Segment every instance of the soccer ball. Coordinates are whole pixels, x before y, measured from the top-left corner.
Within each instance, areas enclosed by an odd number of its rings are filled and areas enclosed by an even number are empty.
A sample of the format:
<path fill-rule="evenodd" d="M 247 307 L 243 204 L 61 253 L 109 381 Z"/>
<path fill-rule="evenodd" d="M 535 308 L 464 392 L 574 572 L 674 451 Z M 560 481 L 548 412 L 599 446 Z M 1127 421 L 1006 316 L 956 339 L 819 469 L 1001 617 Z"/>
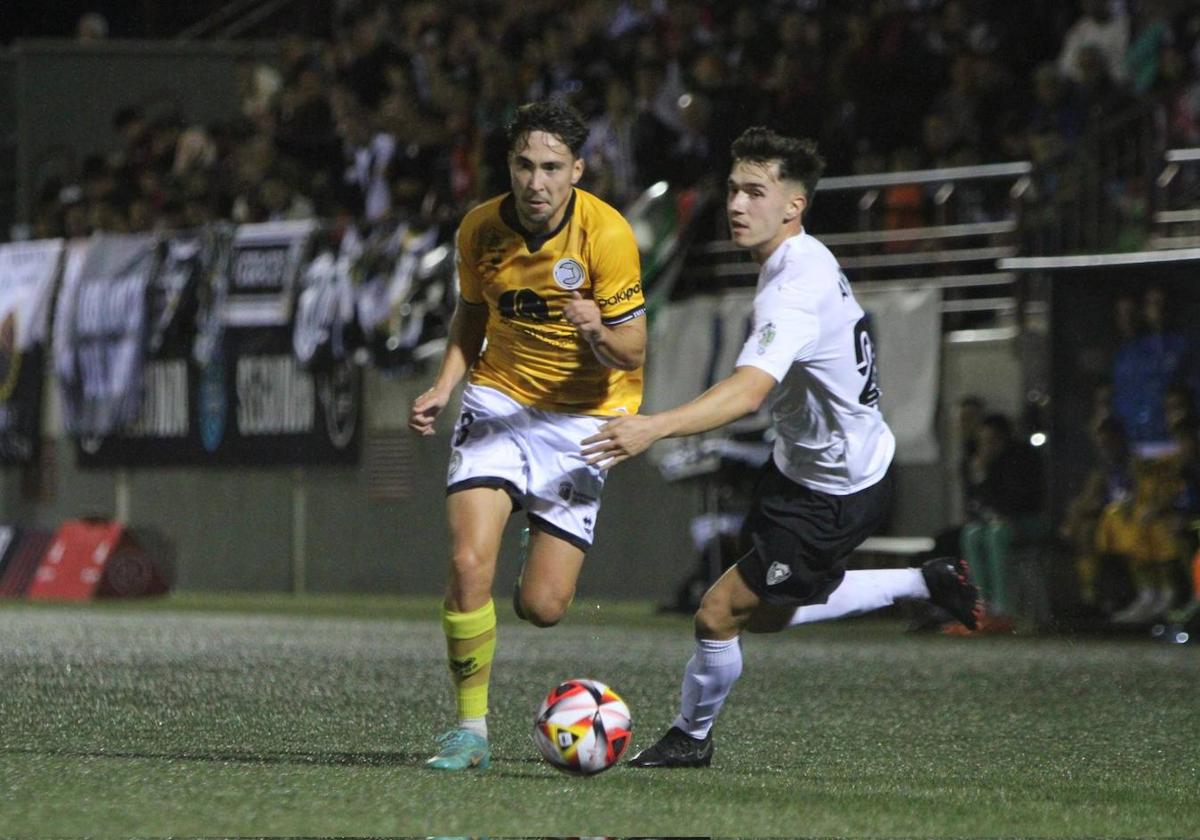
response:
<path fill-rule="evenodd" d="M 542 703 L 534 720 L 533 739 L 542 755 L 552 766 L 568 774 L 588 776 L 602 772 L 618 762 L 630 744 L 632 724 L 629 709 L 623 700 L 607 685 L 591 679 L 571 679 L 561 683 L 550 692 Z"/>

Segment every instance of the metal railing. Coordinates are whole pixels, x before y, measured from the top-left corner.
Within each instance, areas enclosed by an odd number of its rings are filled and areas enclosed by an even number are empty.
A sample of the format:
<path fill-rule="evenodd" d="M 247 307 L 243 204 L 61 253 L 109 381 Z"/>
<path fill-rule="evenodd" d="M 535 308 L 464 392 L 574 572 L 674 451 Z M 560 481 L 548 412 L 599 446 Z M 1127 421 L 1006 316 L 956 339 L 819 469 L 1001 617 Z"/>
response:
<path fill-rule="evenodd" d="M 1020 322 L 1021 316 L 1016 274 L 996 269 L 997 261 L 1018 254 L 1021 217 L 1033 167 L 1028 161 L 1010 163 L 825 178 L 818 187 L 810 231 L 833 251 L 854 284 L 874 288 L 940 288 L 942 292 L 946 329 L 1006 327 Z M 759 269 L 746 252 L 727 239 L 723 223 L 723 203 L 714 189 L 705 199 L 709 219 L 698 222 L 713 236 L 697 235 L 682 256 L 683 264 L 675 276 L 671 297 L 754 284 Z M 907 203 L 907 213 L 896 212 L 898 197 Z"/>
<path fill-rule="evenodd" d="M 1200 245 L 1200 148 L 1168 149 L 1163 156 L 1163 167 L 1154 181 L 1154 196 L 1151 234 L 1146 245 L 1153 249 L 1195 248 Z"/>
<path fill-rule="evenodd" d="M 1150 194 L 1164 152 L 1156 102 L 1150 101 L 1133 106 L 1124 112 L 1104 119 L 1102 127 L 1090 131 L 1059 157 L 1036 167 L 1028 194 L 1029 202 L 1023 217 L 1022 251 L 1030 255 L 1044 255 L 1138 250 L 1146 245 L 1149 230 Z"/>
<path fill-rule="evenodd" d="M 224 40 L 246 37 L 255 33 L 257 28 L 276 19 L 286 10 L 294 11 L 289 22 L 293 25 L 306 18 L 309 29 L 316 28 L 328 33 L 333 31 L 333 9 L 337 4 L 313 0 L 238 0 L 232 0 L 208 15 L 183 29 L 175 36 L 176 40 L 190 41 L 203 39 Z"/>

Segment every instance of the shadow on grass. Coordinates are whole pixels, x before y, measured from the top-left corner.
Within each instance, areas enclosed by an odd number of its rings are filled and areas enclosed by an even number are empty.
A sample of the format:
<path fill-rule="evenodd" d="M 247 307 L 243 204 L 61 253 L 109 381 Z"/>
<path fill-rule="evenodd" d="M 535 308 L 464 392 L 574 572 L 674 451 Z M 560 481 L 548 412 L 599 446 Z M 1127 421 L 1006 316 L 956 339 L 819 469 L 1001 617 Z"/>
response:
<path fill-rule="evenodd" d="M 428 754 L 422 753 L 380 751 L 358 752 L 328 751 L 294 751 L 260 752 L 245 750 L 201 750 L 167 751 L 42 748 L 10 748 L 0 750 L 0 755 L 31 755 L 82 758 L 188 761 L 224 764 L 369 767 L 423 767 Z M 557 773 L 547 774 L 548 765 L 536 758 L 495 755 L 489 775 L 510 778 L 542 778 L 554 781 L 560 777 Z"/>
<path fill-rule="evenodd" d="M 0 754 L 56 756 L 64 757 L 187 761 L 257 765 L 278 765 L 357 766 L 380 767 L 421 765 L 428 756 L 423 754 L 384 751 L 360 752 L 313 752 L 299 751 L 263 752 L 228 750 L 148 751 L 127 750 L 31 748 L 0 749 Z"/>

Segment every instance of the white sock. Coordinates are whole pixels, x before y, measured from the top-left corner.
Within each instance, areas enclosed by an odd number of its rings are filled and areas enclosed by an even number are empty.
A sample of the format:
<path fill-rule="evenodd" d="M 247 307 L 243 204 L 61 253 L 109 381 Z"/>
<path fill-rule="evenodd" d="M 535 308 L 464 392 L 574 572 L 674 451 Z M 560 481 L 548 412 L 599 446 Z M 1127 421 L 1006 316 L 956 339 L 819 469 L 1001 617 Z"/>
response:
<path fill-rule="evenodd" d="M 687 664 L 681 686 L 681 709 L 673 725 L 693 737 L 701 740 L 707 736 L 719 711 L 742 670 L 742 657 L 739 638 L 724 641 L 699 639 L 694 654 Z"/>
<path fill-rule="evenodd" d="M 921 570 L 917 568 L 858 570 L 846 572 L 843 581 L 830 595 L 825 603 L 798 607 L 787 626 L 812 623 L 861 614 L 885 607 L 903 599 L 928 599 L 930 595 Z"/>
<path fill-rule="evenodd" d="M 461 718 L 458 722 L 458 728 L 474 733 L 487 740 L 488 734 L 487 722 L 485 716 L 470 718 Z"/>

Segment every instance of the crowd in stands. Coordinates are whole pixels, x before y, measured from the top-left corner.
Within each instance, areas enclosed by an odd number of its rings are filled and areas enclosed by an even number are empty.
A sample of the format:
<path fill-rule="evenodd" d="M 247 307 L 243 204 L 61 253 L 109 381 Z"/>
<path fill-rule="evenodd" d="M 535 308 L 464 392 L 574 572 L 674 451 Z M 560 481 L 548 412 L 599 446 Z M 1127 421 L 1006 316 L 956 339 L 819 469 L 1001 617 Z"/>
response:
<path fill-rule="evenodd" d="M 978 632 L 1011 632 L 1023 606 L 1017 603 L 1020 564 L 1036 564 L 1044 576 L 1054 564 L 1073 584 L 1065 611 L 1084 620 L 1141 626 L 1155 622 L 1185 624 L 1200 618 L 1200 408 L 1195 395 L 1200 394 L 1200 349 L 1188 332 L 1171 323 L 1169 294 L 1162 286 L 1149 285 L 1138 296 L 1119 294 L 1113 306 L 1114 334 L 1120 339 L 1108 355 L 1111 374 L 1095 389 L 1085 430 L 1092 454 L 1089 470 L 1066 503 L 1055 528 L 1051 526 L 1052 508 L 1044 497 L 1041 456 L 1006 414 L 989 411 L 979 397 L 969 396 L 959 402 L 959 477 L 965 511 L 961 525 L 943 535 L 942 551 L 958 551 L 968 560 L 980 586 L 985 610 Z"/>
<path fill-rule="evenodd" d="M 130 104 L 113 115 L 117 148 L 84 150 L 72 176 L 40 184 L 30 235 L 36 238 L 197 227 L 215 220 L 250 222 L 314 218 L 392 230 L 412 219 L 453 223 L 473 203 L 508 189 L 502 130 L 519 103 L 564 96 L 590 119 L 584 187 L 623 207 L 658 180 L 682 187 L 723 177 L 730 140 L 750 124 L 817 138 L 831 174 L 870 173 L 1028 159 L 1050 174 L 1081 142 L 1132 110 L 1152 108 L 1164 146 L 1200 146 L 1200 7 L 1188 0 L 1010 0 L 764 0 L 755 4 L 697 0 L 392 0 L 342 0 L 333 40 L 284 35 L 274 63 L 247 57 L 237 64 L 239 112 L 214 125 L 193 124 L 184 115 Z M 1048 523 L 1038 459 L 1008 418 L 968 399 L 963 405 L 965 520 L 952 537 L 980 578 L 988 608 L 984 629 L 1012 629 L 1014 556 L 1023 546 L 1056 540 L 1073 561 L 1082 600 L 1100 614 L 1123 621 L 1141 621 L 1193 603 L 1189 577 L 1200 513 L 1199 372 L 1179 367 L 1194 355 L 1187 339 L 1166 329 L 1161 289 L 1119 299 L 1115 310 L 1120 346 L 1088 427 L 1096 454 L 1094 468 L 1060 523 Z M 887 227 L 915 227 L 925 222 L 920 188 L 889 192 Z M 80 42 L 105 38 L 104 18 L 91 14 L 80 20 Z"/>
<path fill-rule="evenodd" d="M 1115 333 L 1123 339 L 1114 355 L 1111 379 L 1097 387 L 1088 431 L 1097 458 L 1079 493 L 1070 501 L 1059 532 L 1073 556 L 1082 603 L 1120 623 L 1137 623 L 1163 619 L 1173 614 L 1191 616 L 1200 613 L 1200 577 L 1195 566 L 1200 546 L 1200 417 L 1196 397 L 1200 392 L 1200 371 L 1194 339 L 1171 322 L 1168 295 L 1161 286 L 1149 286 L 1137 299 L 1130 295 L 1118 296 L 1114 306 Z"/>
<path fill-rule="evenodd" d="M 1200 10 L 1185 0 L 1084 0 L 1080 3 L 966 0 L 766 0 L 755 4 L 692 0 L 450 0 L 406 2 L 343 1 L 332 43 L 286 34 L 276 64 L 247 59 L 239 65 L 240 112 L 219 124 L 197 125 L 180 113 L 156 113 L 132 103 L 113 117 L 119 148 L 83 150 L 75 177 L 40 183 L 31 236 L 195 226 L 216 218 L 245 222 L 313 216 L 374 221 L 419 213 L 455 218 L 472 203 L 507 188 L 500 132 L 516 104 L 541 97 L 565 96 L 591 120 L 586 185 L 620 207 L 659 179 L 681 186 L 721 174 L 730 138 L 756 122 L 818 139 L 832 175 L 1028 159 L 1047 165 L 1069 154 L 1073 142 L 1138 102 L 1158 102 L 1175 144 L 1200 143 Z M 89 15 L 80 40 L 103 38 L 103 20 Z"/>
<path fill-rule="evenodd" d="M 1022 591 L 1022 566 L 1043 578 L 1036 584 L 1046 590 L 1050 576 L 1059 581 L 1054 612 L 1090 623 L 1142 626 L 1186 626 L 1200 619 L 1200 347 L 1193 329 L 1179 314 L 1195 303 L 1190 293 L 1161 284 L 1131 282 L 1128 286 L 1094 293 L 1111 301 L 1111 323 L 1090 328 L 1103 345 L 1079 345 L 1098 383 L 1081 401 L 1078 427 L 1064 433 L 1085 437 L 1086 469 L 1060 485 L 1066 490 L 1059 510 L 1044 493 L 1043 453 L 1036 448 L 1035 423 L 1018 422 L 972 395 L 959 400 L 955 441 L 963 517 L 957 526 L 939 535 L 938 553 L 958 552 L 967 559 L 980 586 L 984 609 L 978 632 L 1013 632 L 1016 619 L 1029 619 L 1031 592 Z M 947 625 L 947 632 L 970 634 L 956 625 Z"/>

